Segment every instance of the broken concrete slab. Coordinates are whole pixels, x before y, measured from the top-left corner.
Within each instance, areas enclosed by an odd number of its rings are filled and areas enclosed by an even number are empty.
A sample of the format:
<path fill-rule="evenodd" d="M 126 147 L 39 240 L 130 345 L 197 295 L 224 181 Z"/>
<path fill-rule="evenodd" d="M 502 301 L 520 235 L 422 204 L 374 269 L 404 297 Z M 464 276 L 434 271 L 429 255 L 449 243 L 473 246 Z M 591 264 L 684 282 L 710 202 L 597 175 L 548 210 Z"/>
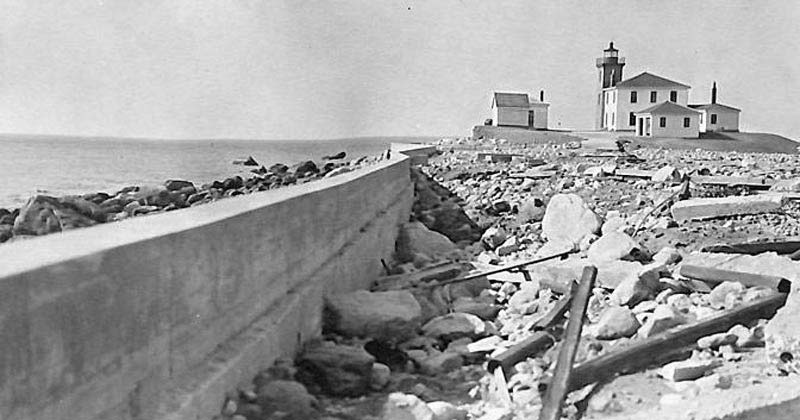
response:
<path fill-rule="evenodd" d="M 680 201 L 672 206 L 671 213 L 676 222 L 683 222 L 691 220 L 700 220 L 739 215 L 768 213 L 777 212 L 787 202 L 787 198 L 781 194 L 742 196 L 734 196 L 718 198 L 698 198 Z"/>
<path fill-rule="evenodd" d="M 626 307 L 608 307 L 602 314 L 593 329 L 597 338 L 603 340 L 612 340 L 624 337 L 630 337 L 634 335 L 641 325 L 631 310 Z"/>

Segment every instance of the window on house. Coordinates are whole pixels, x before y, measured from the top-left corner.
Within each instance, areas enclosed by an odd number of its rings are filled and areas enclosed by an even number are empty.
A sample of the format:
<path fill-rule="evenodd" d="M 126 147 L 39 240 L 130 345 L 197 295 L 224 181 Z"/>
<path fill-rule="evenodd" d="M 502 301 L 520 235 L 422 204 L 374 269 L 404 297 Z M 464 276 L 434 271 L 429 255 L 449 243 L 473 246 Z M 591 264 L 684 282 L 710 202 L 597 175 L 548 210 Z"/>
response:
<path fill-rule="evenodd" d="M 631 91 L 630 94 L 630 103 L 637 103 L 637 92 L 635 91 Z"/>
<path fill-rule="evenodd" d="M 699 117 L 699 123 L 702 124 L 703 124 L 704 119 L 704 115 L 702 112 Z"/>
<path fill-rule="evenodd" d="M 634 112 L 630 112 L 629 115 L 629 125 L 631 126 L 635 126 L 636 122 L 636 118 Z"/>
<path fill-rule="evenodd" d="M 659 122 L 659 126 L 662 128 L 666 127 L 666 117 L 660 117 Z"/>
<path fill-rule="evenodd" d="M 651 91 L 650 94 L 650 101 L 651 103 L 655 103 L 657 100 L 657 92 L 655 91 Z"/>
<path fill-rule="evenodd" d="M 689 126 L 690 128 L 690 117 L 685 117 L 683 121 L 683 126 L 688 128 Z"/>
<path fill-rule="evenodd" d="M 611 116 L 611 125 L 613 126 L 615 123 L 615 113 L 612 113 Z"/>
<path fill-rule="evenodd" d="M 606 92 L 605 95 L 605 103 L 608 104 L 609 102 L 609 98 L 610 96 L 608 92 Z"/>
<path fill-rule="evenodd" d="M 670 101 L 673 102 L 677 102 L 677 91 L 671 91 L 670 94 Z"/>
<path fill-rule="evenodd" d="M 717 122 L 717 114 L 711 114 L 710 117 L 710 123 L 712 124 L 716 124 Z"/>

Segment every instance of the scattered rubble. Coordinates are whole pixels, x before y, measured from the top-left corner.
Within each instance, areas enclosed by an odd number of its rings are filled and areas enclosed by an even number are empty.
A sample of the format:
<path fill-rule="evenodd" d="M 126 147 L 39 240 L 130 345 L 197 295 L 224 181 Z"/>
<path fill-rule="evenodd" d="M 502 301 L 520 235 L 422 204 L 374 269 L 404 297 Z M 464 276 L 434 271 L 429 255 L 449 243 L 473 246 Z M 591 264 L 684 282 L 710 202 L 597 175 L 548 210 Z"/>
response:
<path fill-rule="evenodd" d="M 634 413 L 674 409 L 700 398 L 738 393 L 756 384 L 800 373 L 800 334 L 795 326 L 800 313 L 800 251 L 800 207 L 789 194 L 796 191 L 800 156 L 647 149 L 585 153 L 565 146 L 516 144 L 495 140 L 442 142 L 442 153 L 414 171 L 415 203 L 411 221 L 402 227 L 395 262 L 387 267 L 387 275 L 376 280 L 372 290 L 328 296 L 323 341 L 307 344 L 295 361 L 298 372 L 280 379 L 303 385 L 313 397 L 297 407 L 311 407 L 307 418 L 346 419 L 526 419 L 563 413 L 564 418 L 632 418 Z M 586 290 L 585 308 L 569 309 L 586 265 L 596 267 L 595 285 Z M 242 389 L 232 401 L 253 413 L 274 409 L 244 397 L 260 389 Z M 256 414 L 243 414 L 247 420 L 260 419 Z"/>

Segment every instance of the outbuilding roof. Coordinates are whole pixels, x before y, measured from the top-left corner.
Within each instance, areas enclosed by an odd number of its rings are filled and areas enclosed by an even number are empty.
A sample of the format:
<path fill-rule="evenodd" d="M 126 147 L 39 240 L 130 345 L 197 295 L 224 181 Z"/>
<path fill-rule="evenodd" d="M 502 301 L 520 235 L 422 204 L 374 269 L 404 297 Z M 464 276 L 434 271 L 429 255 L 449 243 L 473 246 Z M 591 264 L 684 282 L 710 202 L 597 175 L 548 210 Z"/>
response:
<path fill-rule="evenodd" d="M 694 114 L 699 113 L 699 111 L 668 101 L 664 102 L 637 112 L 634 114 L 643 114 L 666 115 L 679 115 Z"/>
<path fill-rule="evenodd" d="M 661 77 L 647 72 L 640 73 L 641 74 L 617 83 L 615 87 L 640 87 L 663 88 L 679 87 L 688 89 L 690 86 Z"/>
<path fill-rule="evenodd" d="M 493 99 L 493 104 L 498 107 L 522 107 L 526 108 L 529 107 L 529 102 L 527 93 L 513 93 L 495 92 Z"/>
<path fill-rule="evenodd" d="M 717 103 L 713 103 L 709 104 L 697 104 L 689 105 L 690 108 L 708 110 L 717 108 L 718 110 L 719 108 L 723 109 L 737 112 L 741 112 L 741 110 L 737 108 Z"/>

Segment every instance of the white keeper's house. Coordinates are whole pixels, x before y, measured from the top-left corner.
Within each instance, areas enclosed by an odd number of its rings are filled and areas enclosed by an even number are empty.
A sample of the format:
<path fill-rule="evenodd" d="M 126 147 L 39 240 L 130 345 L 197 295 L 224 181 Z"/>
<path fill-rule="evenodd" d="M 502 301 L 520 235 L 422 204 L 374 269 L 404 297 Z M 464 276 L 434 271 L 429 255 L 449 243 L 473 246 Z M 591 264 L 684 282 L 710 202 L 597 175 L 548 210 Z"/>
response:
<path fill-rule="evenodd" d="M 739 109 L 716 103 L 716 83 L 712 91 L 712 104 L 688 105 L 690 86 L 649 72 L 644 72 L 628 79 L 623 79 L 624 58 L 620 57 L 612 42 L 604 52 L 604 56 L 596 60 L 596 66 L 599 70 L 599 85 L 596 108 L 596 129 L 612 131 L 631 131 L 634 135 L 648 137 L 674 137 L 697 138 L 701 132 L 712 131 L 738 131 Z"/>

